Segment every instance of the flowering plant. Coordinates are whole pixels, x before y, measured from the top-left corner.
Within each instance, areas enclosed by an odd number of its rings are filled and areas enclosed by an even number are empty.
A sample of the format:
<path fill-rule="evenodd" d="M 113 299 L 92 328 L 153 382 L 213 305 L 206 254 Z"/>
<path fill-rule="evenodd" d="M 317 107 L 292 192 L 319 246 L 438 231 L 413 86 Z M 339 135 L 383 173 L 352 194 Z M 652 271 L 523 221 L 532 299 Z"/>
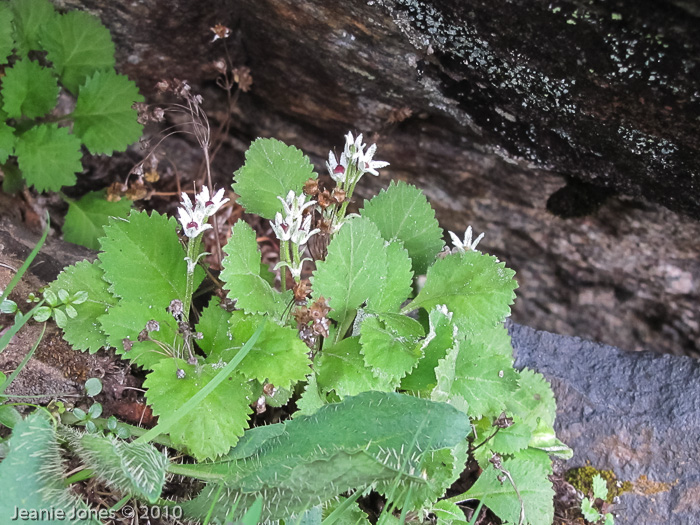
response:
<path fill-rule="evenodd" d="M 177 221 L 155 213 L 134 212 L 125 220 L 112 219 L 106 228 L 97 262 L 82 262 L 66 269 L 45 293 L 86 300 L 73 301 L 71 315 L 54 316 L 74 348 L 94 352 L 105 345 L 147 371 L 145 396 L 161 423 L 136 442 L 167 432 L 170 446 L 199 460 L 218 460 L 191 465 L 168 464 L 168 471 L 208 482 L 198 497 L 180 504 L 190 518 L 225 520 L 232 507 L 244 508 L 263 498 L 263 520 L 281 520 L 321 504 L 331 509 L 334 499 L 351 489 L 362 489 L 342 502 L 349 510 L 365 488 L 378 491 L 387 501 L 387 508 L 420 511 L 444 518 L 462 513 L 457 504 L 475 498 L 508 522 L 544 523 L 552 521 L 551 454 L 567 455 L 570 450 L 557 440 L 553 428 L 555 408 L 551 390 L 542 375 L 513 369 L 512 349 L 504 323 L 517 285 L 505 263 L 476 249 L 484 234 L 473 240 L 470 226 L 462 239 L 450 231 L 454 249 L 447 250 L 435 214 L 421 191 L 405 183 L 392 183 L 353 214 L 347 212 L 360 178 L 389 165 L 374 158 L 377 148 L 348 133 L 340 157 L 331 152 L 326 166 L 333 184 L 320 182 L 310 162 L 300 151 L 273 139 L 257 139 L 251 146 L 232 186 L 245 210 L 266 218 L 279 246 L 279 262 L 271 269 L 263 265 L 255 230 L 241 219 L 233 225 L 219 276 L 221 289 L 202 310 L 194 307 L 192 297 L 206 278 L 200 243 L 210 218 L 229 202 L 224 190 L 204 187 L 193 199 L 183 193 Z M 292 421 L 248 430 L 250 413 L 284 405 L 296 408 Z M 478 463 L 484 473 L 467 492 L 441 500 L 469 461 Z M 182 231 L 187 248 L 183 251 L 177 232 Z M 422 287 L 415 286 L 418 275 L 426 275 Z"/>

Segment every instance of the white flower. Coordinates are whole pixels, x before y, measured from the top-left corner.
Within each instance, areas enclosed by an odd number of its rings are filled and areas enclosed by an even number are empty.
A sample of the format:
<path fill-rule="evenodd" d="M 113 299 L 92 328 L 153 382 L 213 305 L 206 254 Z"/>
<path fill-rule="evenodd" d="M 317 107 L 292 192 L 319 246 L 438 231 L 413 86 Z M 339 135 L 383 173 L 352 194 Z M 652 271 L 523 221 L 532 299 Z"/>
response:
<path fill-rule="evenodd" d="M 320 229 L 311 230 L 311 215 L 307 215 L 303 221 L 303 223 L 293 230 L 296 230 L 292 232 L 291 237 L 292 242 L 299 246 L 305 245 L 313 235 L 320 232 Z"/>
<path fill-rule="evenodd" d="M 291 227 L 285 220 L 281 213 L 277 211 L 274 221 L 270 221 L 270 224 L 275 234 L 280 241 L 288 241 L 291 239 L 292 231 Z"/>
<path fill-rule="evenodd" d="M 368 149 L 366 153 L 360 153 L 356 158 L 358 168 L 362 174 L 366 173 L 370 173 L 378 177 L 378 172 L 375 170 L 383 168 L 389 165 L 389 163 L 384 161 L 376 161 L 372 160 L 377 148 L 376 149 L 376 144 L 372 144 Z"/>
<path fill-rule="evenodd" d="M 341 155 L 339 161 L 336 158 L 334 153 L 330 150 L 328 160 L 326 164 L 328 171 L 331 177 L 337 184 L 341 184 L 345 182 L 348 163 L 347 157 L 345 151 Z"/>
<path fill-rule="evenodd" d="M 311 261 L 311 258 L 305 258 L 300 260 L 298 266 L 295 266 L 285 261 L 278 262 L 274 268 L 275 271 L 280 268 L 285 267 L 289 268 L 291 274 L 295 281 L 299 281 L 301 276 L 302 268 L 303 270 L 303 265 L 305 261 Z"/>
<path fill-rule="evenodd" d="M 185 202 L 185 207 L 178 208 L 179 219 L 183 227 L 185 235 L 190 238 L 194 238 L 208 229 L 212 228 L 212 226 L 203 222 L 207 219 L 202 216 L 199 210 L 187 210 Z"/>
<path fill-rule="evenodd" d="M 477 245 L 484 236 L 484 233 L 482 233 L 472 242 L 472 228 L 470 225 L 466 230 L 464 240 L 460 240 L 458 236 L 454 233 L 450 231 L 448 232 L 452 239 L 453 245 L 456 250 L 460 252 L 464 252 L 468 250 L 476 250 Z"/>
<path fill-rule="evenodd" d="M 201 207 L 203 214 L 207 217 L 214 215 L 222 206 L 231 199 L 223 198 L 224 194 L 224 189 L 222 188 L 212 197 L 210 197 L 209 187 L 204 186 L 199 194 L 195 197 L 198 207 Z"/>
<path fill-rule="evenodd" d="M 294 191 L 290 190 L 286 198 L 277 197 L 282 203 L 286 217 L 287 223 L 292 223 L 302 216 L 303 212 L 305 209 L 314 205 L 316 201 L 311 201 L 304 203 L 306 197 L 303 193 L 297 197 Z"/>
<path fill-rule="evenodd" d="M 356 139 L 353 139 L 352 132 L 348 132 L 346 136 L 345 135 L 346 141 L 344 152 L 347 159 L 355 160 L 358 156 L 363 154 L 365 144 L 362 143 L 363 135 L 359 134 Z"/>

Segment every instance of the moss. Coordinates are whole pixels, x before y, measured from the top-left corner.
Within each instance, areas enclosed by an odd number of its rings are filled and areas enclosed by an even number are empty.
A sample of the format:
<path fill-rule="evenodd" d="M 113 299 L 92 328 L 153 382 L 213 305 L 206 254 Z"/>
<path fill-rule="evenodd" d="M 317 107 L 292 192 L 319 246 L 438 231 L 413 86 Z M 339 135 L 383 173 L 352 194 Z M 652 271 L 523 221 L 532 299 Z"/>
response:
<path fill-rule="evenodd" d="M 631 482 L 619 480 L 612 470 L 599 470 L 590 466 L 586 466 L 569 470 L 566 474 L 566 480 L 578 490 L 587 495 L 592 492 L 592 480 L 595 475 L 599 474 L 606 482 L 608 489 L 607 503 L 612 503 L 614 498 L 620 496 L 622 493 L 631 491 L 634 488 Z"/>

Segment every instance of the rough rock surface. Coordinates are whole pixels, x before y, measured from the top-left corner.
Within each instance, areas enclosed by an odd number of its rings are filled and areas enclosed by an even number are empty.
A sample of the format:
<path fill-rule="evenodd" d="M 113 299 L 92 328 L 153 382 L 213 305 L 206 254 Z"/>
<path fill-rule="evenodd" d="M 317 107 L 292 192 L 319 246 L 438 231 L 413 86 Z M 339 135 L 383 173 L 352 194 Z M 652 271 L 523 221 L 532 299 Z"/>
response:
<path fill-rule="evenodd" d="M 217 122 L 228 116 L 223 93 L 215 87 L 211 63 L 225 55 L 222 41 L 212 42 L 211 26 L 220 22 L 234 29 L 228 44 L 234 66 L 249 65 L 253 78 L 252 92 L 240 94 L 226 144 L 217 157 L 214 174 L 220 184 L 228 184 L 252 138 L 271 135 L 304 149 L 321 171 L 328 149 L 341 147 L 342 136 L 349 128 L 380 144 L 378 158 L 392 162 L 379 178 L 363 181 L 360 196 L 369 197 L 396 177 L 424 187 L 446 228 L 462 231 L 470 224 L 487 234 L 482 246 L 507 261 L 518 273 L 521 300 L 515 306 L 513 319 L 534 327 L 597 340 L 628 349 L 652 348 L 667 352 L 699 355 L 700 344 L 698 239 L 700 235 L 698 185 L 698 72 L 697 7 L 692 2 L 643 0 L 593 4 L 579 0 L 539 3 L 516 0 L 504 3 L 475 0 L 353 0 L 331 3 L 318 0 L 246 0 L 223 2 L 65 0 L 60 6 L 90 10 L 104 20 L 116 40 L 119 68 L 135 79 L 151 102 L 158 79 L 184 77 L 205 94 L 206 108 Z M 96 172 L 107 173 L 108 163 L 101 161 Z M 183 149 L 168 154 L 179 163 Z"/>
<path fill-rule="evenodd" d="M 622 525 L 696 525 L 700 514 L 700 474 L 697 467 L 697 459 L 700 455 L 700 364 L 697 360 L 682 356 L 660 355 L 650 352 L 629 352 L 572 337 L 566 337 L 510 324 L 517 368 L 529 367 L 544 374 L 551 383 L 557 398 L 558 406 L 555 426 L 559 438 L 574 449 L 574 457 L 565 464 L 570 468 L 590 465 L 601 470 L 613 470 L 619 479 L 633 482 L 634 492 L 622 494 L 616 523 Z"/>

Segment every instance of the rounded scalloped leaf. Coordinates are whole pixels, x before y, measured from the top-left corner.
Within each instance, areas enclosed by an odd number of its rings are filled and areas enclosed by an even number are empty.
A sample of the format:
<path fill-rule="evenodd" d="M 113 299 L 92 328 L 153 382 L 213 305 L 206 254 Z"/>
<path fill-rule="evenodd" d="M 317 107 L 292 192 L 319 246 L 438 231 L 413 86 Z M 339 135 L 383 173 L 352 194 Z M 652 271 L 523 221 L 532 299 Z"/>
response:
<path fill-rule="evenodd" d="M 78 200 L 68 200 L 69 207 L 63 227 L 64 240 L 72 243 L 81 245 L 94 250 L 100 250 L 98 239 L 104 235 L 104 228 L 107 224 L 110 217 L 127 217 L 132 204 L 130 200 L 124 199 L 117 202 L 106 201 L 104 190 L 88 193 Z"/>
<path fill-rule="evenodd" d="M 257 214 L 266 219 L 273 219 L 276 213 L 282 211 L 282 204 L 277 197 L 285 198 L 289 191 L 294 191 L 297 195 L 301 194 L 305 182 L 310 178 L 317 178 L 309 158 L 294 146 L 289 146 L 278 140 L 269 138 L 257 138 L 245 153 L 245 163 L 235 174 L 234 191 L 240 196 L 237 202 L 245 208 L 246 212 Z"/>
<path fill-rule="evenodd" d="M 43 35 L 45 29 L 45 25 L 53 18 L 58 16 L 52 3 L 47 0 L 14 0 L 10 3 L 12 11 L 14 30 L 14 38 L 18 55 L 25 56 L 29 50 L 41 50 L 40 39 Z"/>
<path fill-rule="evenodd" d="M 515 297 L 514 289 L 518 286 L 514 278 L 515 272 L 509 269 L 495 257 L 471 250 L 464 253 L 452 254 L 436 261 L 428 270 L 424 287 L 407 309 L 421 307 L 429 311 L 443 303 L 453 315 L 453 320 L 464 336 L 494 326 L 503 321 L 510 313 L 510 307 Z"/>
<path fill-rule="evenodd" d="M 5 163 L 10 155 L 14 155 L 14 149 L 16 141 L 16 137 L 14 133 L 15 129 L 0 120 L 0 164 Z"/>
<path fill-rule="evenodd" d="M 8 117 L 17 119 L 23 116 L 31 119 L 43 116 L 49 112 L 55 107 L 59 93 L 58 81 L 51 70 L 43 67 L 37 62 L 27 59 L 23 59 L 16 62 L 12 67 L 5 69 L 5 75 L 2 79 L 3 110 L 7 113 Z"/>
<path fill-rule="evenodd" d="M 13 28 L 13 15 L 10 4 L 6 2 L 2 2 L 0 5 L 0 64 L 4 64 L 7 63 L 7 59 L 12 53 L 14 47 Z"/>
<path fill-rule="evenodd" d="M 109 291 L 125 300 L 151 306 L 158 311 L 165 310 L 173 299 L 185 300 L 187 264 L 184 259 L 185 255 L 177 234 L 178 224 L 175 219 L 153 212 L 149 215 L 145 212 L 132 211 L 127 219 L 110 218 L 104 230 L 105 236 L 99 240 L 103 252 L 99 256 L 105 274 L 105 278 L 111 285 Z M 204 272 L 198 267 L 195 273 L 194 289 L 203 281 Z"/>
<path fill-rule="evenodd" d="M 47 57 L 53 64 L 60 77 L 62 83 L 72 94 L 77 94 L 80 86 L 92 75 L 97 71 L 109 70 L 115 66 L 115 47 L 108 29 L 102 24 L 98 18 L 88 13 L 79 11 L 72 11 L 65 14 L 52 18 L 48 24 L 44 33 L 41 38 L 41 43 L 48 53 Z"/>
<path fill-rule="evenodd" d="M 183 416 L 170 431 L 170 438 L 175 446 L 184 446 L 199 460 L 216 457 L 226 453 L 233 447 L 248 426 L 248 416 L 252 411 L 249 406 L 247 381 L 239 374 L 233 373 L 219 385 L 192 410 Z M 183 405 L 209 383 L 221 371 L 209 363 L 196 367 L 178 359 L 164 359 L 154 366 L 153 370 L 147 377 L 143 386 L 147 389 L 146 396 L 154 414 L 165 418 L 181 409 Z M 178 370 L 184 371 L 184 377 L 178 378 Z"/>
<path fill-rule="evenodd" d="M 72 118 L 74 122 L 74 132 L 83 142 L 92 154 L 102 153 L 110 155 L 115 151 L 125 151 L 127 147 L 141 137 L 143 126 L 137 122 L 137 111 L 132 108 L 133 104 L 144 100 L 134 82 L 124 75 L 120 75 L 113 71 L 98 71 L 86 80 L 80 88 Z"/>
<path fill-rule="evenodd" d="M 61 322 L 56 318 L 57 323 L 64 333 L 64 339 L 69 342 L 74 349 L 81 350 L 88 350 L 92 353 L 107 345 L 107 338 L 95 320 L 117 303 L 117 299 L 108 292 L 108 284 L 103 278 L 103 272 L 98 262 L 81 261 L 64 269 L 48 289 L 58 295 L 60 290 L 66 290 L 72 298 L 79 292 L 87 292 L 88 297 L 85 302 L 72 305 L 78 315 L 74 318 L 65 317 Z"/>
<path fill-rule="evenodd" d="M 15 147 L 15 153 L 22 174 L 28 185 L 32 185 L 39 191 L 58 191 L 63 186 L 75 184 L 76 180 L 75 174 L 82 171 L 80 141 L 65 128 L 60 128 L 55 124 L 41 124 L 32 128 L 18 137 Z"/>
<path fill-rule="evenodd" d="M 417 275 L 424 274 L 444 245 L 442 237 L 442 231 L 435 217 L 435 213 L 423 192 L 414 186 L 405 183 L 392 181 L 389 187 L 364 204 L 361 215 L 368 218 L 377 225 L 383 238 L 389 241 L 396 239 L 401 240 L 411 259 L 414 271 Z"/>

